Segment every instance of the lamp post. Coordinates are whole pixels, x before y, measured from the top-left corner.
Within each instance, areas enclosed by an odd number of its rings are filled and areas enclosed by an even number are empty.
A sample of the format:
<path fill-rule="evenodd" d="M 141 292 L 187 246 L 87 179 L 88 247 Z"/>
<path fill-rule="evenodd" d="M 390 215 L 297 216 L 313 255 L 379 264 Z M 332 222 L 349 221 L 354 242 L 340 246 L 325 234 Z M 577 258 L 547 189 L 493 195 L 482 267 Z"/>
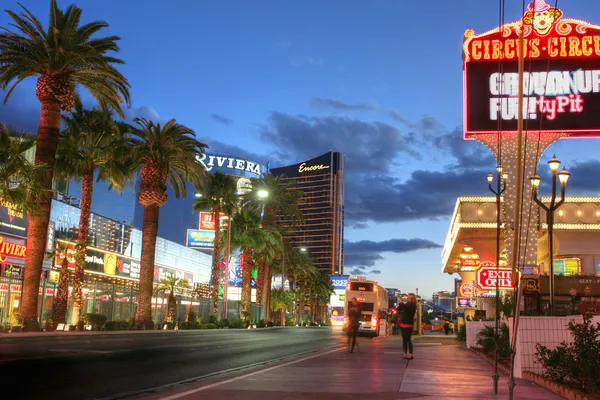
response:
<path fill-rule="evenodd" d="M 553 235 L 554 213 L 565 201 L 565 196 L 566 186 L 570 175 L 565 168 L 559 172 L 560 161 L 555 156 L 548 162 L 552 175 L 552 191 L 550 204 L 548 207 L 538 199 L 538 192 L 541 179 L 537 174 L 529 179 L 532 186 L 532 195 L 535 202 L 546 212 L 546 216 L 548 227 L 549 257 L 549 270 L 550 274 L 549 283 L 549 306 L 550 316 L 554 316 L 555 312 L 554 295 L 554 287 L 553 242 Z M 557 177 L 561 186 L 561 197 L 559 201 L 556 201 Z"/>
<path fill-rule="evenodd" d="M 502 168 L 499 164 L 496 168 L 497 175 L 496 184 L 496 190 L 492 186 L 494 179 L 493 173 L 488 174 L 487 179 L 490 191 L 495 194 L 496 198 L 496 293 L 495 306 L 496 310 L 495 317 L 495 349 L 494 372 L 493 378 L 494 380 L 494 391 L 496 395 L 498 392 L 498 388 L 499 374 L 498 370 L 499 356 L 499 329 L 500 309 L 499 276 L 500 254 L 500 235 L 501 227 L 500 222 L 501 200 L 501 196 L 505 190 L 508 177 L 508 174 L 502 172 Z"/>

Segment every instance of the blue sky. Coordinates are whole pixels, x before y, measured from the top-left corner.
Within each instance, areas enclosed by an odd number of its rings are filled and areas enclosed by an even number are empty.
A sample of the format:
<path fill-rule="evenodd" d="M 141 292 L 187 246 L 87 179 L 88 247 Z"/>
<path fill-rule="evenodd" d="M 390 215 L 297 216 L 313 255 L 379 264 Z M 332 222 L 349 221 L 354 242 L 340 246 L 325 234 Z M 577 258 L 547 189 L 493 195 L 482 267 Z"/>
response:
<path fill-rule="evenodd" d="M 212 1 L 106 0 L 100 1 L 74 1 L 83 8 L 83 20 L 102 19 L 111 24 L 105 33 L 122 37 L 120 57 L 128 63 L 120 69 L 131 81 L 133 107 L 128 116 L 144 116 L 164 120 L 173 118 L 193 128 L 212 148 L 278 165 L 293 163 L 333 150 L 347 153 L 347 261 L 346 272 L 359 267 L 387 286 L 428 295 L 437 290 L 453 290 L 453 277 L 440 274 L 440 253 L 457 195 L 488 194 L 485 176 L 496 164 L 484 146 L 462 140 L 462 78 L 461 47 L 464 30 L 472 27 L 478 34 L 498 26 L 498 1 L 465 0 L 414 2 L 393 0 L 267 1 Z M 572 186 L 580 192 L 597 193 L 598 183 L 585 182 L 581 174 L 600 170 L 597 160 L 600 140 L 568 140 L 554 144 L 545 154 L 542 163 L 554 151 L 569 169 L 581 172 L 572 176 Z M 0 119 L 26 129 L 35 129 L 40 109 L 34 94 L 34 81 L 25 82 L 0 111 Z M 117 199 L 98 192 L 94 209 L 107 216 L 124 219 L 134 210 L 130 191 Z M 567 16 L 581 19 L 600 14 L 600 2 L 585 0 L 565 0 L 558 3 Z M 23 4 L 45 21 L 49 1 L 23 0 Z M 506 22 L 517 20 L 521 14 L 521 0 L 506 0 Z M 3 2 L 4 8 L 17 9 L 16 1 Z M 8 22 L 6 14 L 1 14 L 0 27 Z M 59 1 L 62 8 L 71 2 Z"/>

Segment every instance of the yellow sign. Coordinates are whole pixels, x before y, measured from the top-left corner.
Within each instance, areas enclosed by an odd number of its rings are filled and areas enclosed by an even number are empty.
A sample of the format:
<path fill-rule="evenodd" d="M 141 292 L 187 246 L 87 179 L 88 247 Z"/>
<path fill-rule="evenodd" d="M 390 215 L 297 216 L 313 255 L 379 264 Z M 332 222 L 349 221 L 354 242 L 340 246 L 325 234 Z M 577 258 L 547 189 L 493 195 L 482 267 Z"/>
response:
<path fill-rule="evenodd" d="M 114 275 L 116 271 L 117 257 L 115 254 L 107 253 L 104 256 L 104 273 L 110 275 Z"/>
<path fill-rule="evenodd" d="M 306 163 L 301 163 L 298 170 L 301 173 L 305 172 L 309 172 L 319 170 L 328 169 L 329 167 L 328 165 L 324 165 L 320 164 L 311 166 L 306 166 Z"/>

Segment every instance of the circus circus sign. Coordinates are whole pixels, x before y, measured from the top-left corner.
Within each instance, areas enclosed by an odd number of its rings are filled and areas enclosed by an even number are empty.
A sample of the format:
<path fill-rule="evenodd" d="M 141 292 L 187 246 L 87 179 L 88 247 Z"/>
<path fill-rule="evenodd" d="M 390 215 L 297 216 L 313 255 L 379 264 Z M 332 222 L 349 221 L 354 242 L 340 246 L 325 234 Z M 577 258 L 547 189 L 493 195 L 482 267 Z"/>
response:
<path fill-rule="evenodd" d="M 525 61 L 523 80 L 523 117 L 528 131 L 563 132 L 571 136 L 600 137 L 600 120 L 596 117 L 600 105 L 600 27 L 583 21 L 565 18 L 562 10 L 552 7 L 544 0 L 537 0 L 530 4 L 520 21 L 510 23 L 479 35 L 470 29 L 465 32 L 463 47 L 464 75 L 464 116 L 465 138 L 480 134 L 517 131 L 519 81 L 518 77 L 519 37 L 523 32 L 523 53 Z"/>

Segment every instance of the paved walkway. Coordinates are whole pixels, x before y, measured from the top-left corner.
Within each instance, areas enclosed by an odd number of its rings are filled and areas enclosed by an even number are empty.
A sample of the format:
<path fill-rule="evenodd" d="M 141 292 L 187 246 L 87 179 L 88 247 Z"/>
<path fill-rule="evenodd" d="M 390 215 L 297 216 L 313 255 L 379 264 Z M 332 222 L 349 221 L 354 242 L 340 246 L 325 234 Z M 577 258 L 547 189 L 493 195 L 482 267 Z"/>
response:
<path fill-rule="evenodd" d="M 202 399 L 235 400 L 302 400 L 315 399 L 340 400 L 453 399 L 508 399 L 507 376 L 501 376 L 498 396 L 493 395 L 492 366 L 477 355 L 456 344 L 453 338 L 437 336 L 415 338 L 415 359 L 408 363 L 402 359 L 401 338 L 393 337 L 360 340 L 360 348 L 353 354 L 348 354 L 345 348 L 309 355 L 293 360 L 234 375 L 206 380 L 179 386 L 169 391 L 139 397 L 145 400 L 191 400 Z M 515 399 L 537 399 L 550 400 L 562 398 L 528 381 L 518 379 L 515 391 Z M 340 345 L 346 339 L 340 337 Z"/>

